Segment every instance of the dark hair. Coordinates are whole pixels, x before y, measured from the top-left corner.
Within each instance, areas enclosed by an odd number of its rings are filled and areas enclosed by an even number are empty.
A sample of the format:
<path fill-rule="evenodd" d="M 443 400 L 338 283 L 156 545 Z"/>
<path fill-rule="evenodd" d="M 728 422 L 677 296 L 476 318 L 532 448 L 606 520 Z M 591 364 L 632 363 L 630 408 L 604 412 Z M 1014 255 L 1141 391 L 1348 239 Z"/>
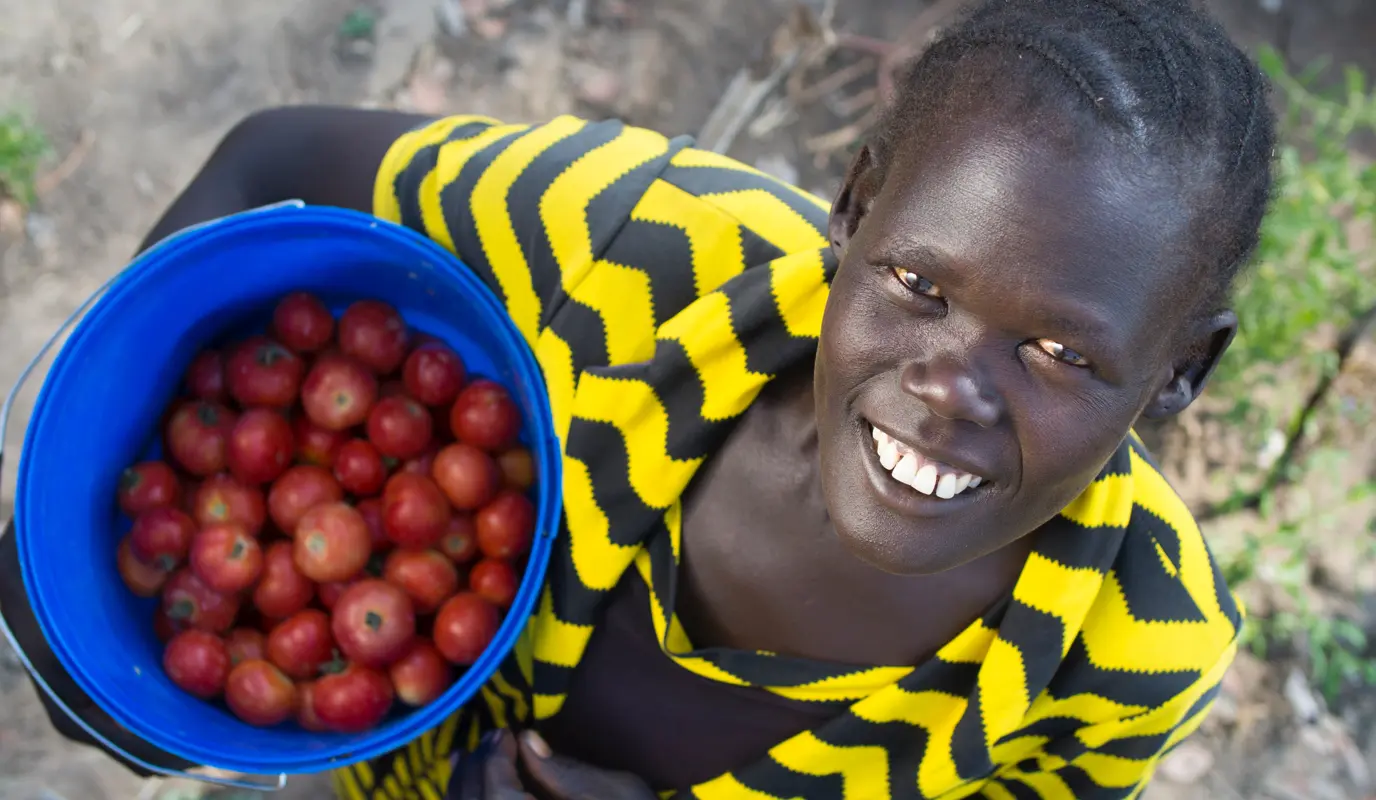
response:
<path fill-rule="evenodd" d="M 1086 127 L 1120 147 L 1143 155 L 1153 167 L 1176 179 L 1189 213 L 1188 234 L 1198 273 L 1190 288 L 1199 303 L 1215 307 L 1225 302 L 1232 283 L 1253 252 L 1271 193 L 1275 122 L 1268 103 L 1268 85 L 1259 69 L 1230 39 L 1219 24 L 1185 0 L 983 0 L 906 67 L 870 146 L 882 171 L 887 154 L 903 140 L 933 126 L 931 121 L 958 110 L 965 97 L 954 91 L 983 59 L 997 59 L 986 72 L 986 84 L 1016 93 L 1013 102 L 1022 110 L 1035 109 L 1044 118 L 1050 101 L 1069 102 L 1083 112 L 1060 125 L 1081 138 Z"/>

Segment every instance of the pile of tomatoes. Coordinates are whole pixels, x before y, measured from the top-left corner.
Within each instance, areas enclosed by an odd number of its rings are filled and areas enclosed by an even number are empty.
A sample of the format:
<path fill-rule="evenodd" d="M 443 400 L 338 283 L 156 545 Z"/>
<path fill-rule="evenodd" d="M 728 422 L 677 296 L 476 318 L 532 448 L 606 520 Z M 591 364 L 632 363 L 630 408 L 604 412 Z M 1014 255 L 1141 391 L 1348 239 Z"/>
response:
<path fill-rule="evenodd" d="M 118 549 L 118 569 L 127 587 L 140 597 L 160 597 L 153 625 L 166 646 L 163 666 L 174 684 L 206 701 L 223 698 L 230 711 L 248 723 L 267 727 L 293 719 L 305 729 L 357 732 L 379 725 L 397 701 L 416 708 L 433 701 L 486 649 L 514 598 L 534 532 L 535 511 L 526 494 L 535 480 L 531 454 L 517 444 L 520 411 L 501 384 L 468 376 L 460 356 L 438 340 L 411 332 L 397 310 L 373 299 L 354 302 L 337 320 L 317 296 L 299 292 L 279 300 L 269 333 L 199 354 L 186 373 L 185 394 L 173 404 L 163 422 L 164 461 L 140 462 L 121 473 L 118 506 L 134 523 Z"/>

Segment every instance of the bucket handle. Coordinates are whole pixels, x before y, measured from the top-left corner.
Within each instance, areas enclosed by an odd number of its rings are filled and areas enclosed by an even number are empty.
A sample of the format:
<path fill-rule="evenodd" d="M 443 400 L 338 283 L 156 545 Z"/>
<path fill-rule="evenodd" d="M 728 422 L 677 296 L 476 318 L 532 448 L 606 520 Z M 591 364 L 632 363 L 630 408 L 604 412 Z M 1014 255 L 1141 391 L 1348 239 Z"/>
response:
<path fill-rule="evenodd" d="M 168 769 L 154 765 L 124 750 L 99 732 L 73 712 L 49 685 L 34 666 L 9 627 L 7 621 L 0 614 L 0 631 L 37 687 L 70 719 L 88 735 L 106 749 L 149 772 L 169 777 L 178 777 L 228 788 L 236 788 L 257 791 L 278 791 L 286 787 L 287 777 L 285 773 L 277 774 L 275 782 L 258 782 L 198 774 L 192 772 Z M 4 454 L 4 441 L 13 407 L 20 391 L 29 377 L 58 341 L 95 303 L 123 273 L 119 272 L 108 279 L 63 321 L 51 338 L 43 345 L 21 372 L 0 406 L 0 476 L 3 476 Z M 253 211 L 263 211 L 283 207 L 305 207 L 301 201 L 293 200 L 260 208 Z M 167 239 L 163 243 L 182 236 L 215 220 L 189 227 Z"/>

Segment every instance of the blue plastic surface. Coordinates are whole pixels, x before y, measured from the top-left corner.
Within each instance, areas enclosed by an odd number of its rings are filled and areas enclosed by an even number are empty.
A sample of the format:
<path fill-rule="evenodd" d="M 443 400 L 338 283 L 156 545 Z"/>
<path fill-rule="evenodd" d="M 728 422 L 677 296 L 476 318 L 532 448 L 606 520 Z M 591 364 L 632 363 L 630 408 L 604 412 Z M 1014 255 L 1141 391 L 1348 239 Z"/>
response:
<path fill-rule="evenodd" d="M 43 632 L 63 666 L 102 709 L 131 732 L 170 753 L 207 766 L 247 773 L 315 773 L 379 755 L 405 744 L 441 722 L 475 694 L 511 650 L 537 600 L 561 514 L 561 457 L 542 374 L 528 346 L 490 289 L 450 253 L 415 232 L 356 212 L 307 206 L 239 214 L 173 238 L 134 261 L 77 327 L 57 357 L 35 403 L 20 461 L 15 517 L 22 573 Z M 152 630 L 154 601 L 135 598 L 123 585 L 114 566 L 116 545 L 129 526 L 114 504 L 118 473 L 156 448 L 159 420 L 192 357 L 206 344 L 265 324 L 275 300 L 295 289 L 316 292 L 338 311 L 354 299 L 375 298 L 394 304 L 413 327 L 441 338 L 462 355 L 470 373 L 498 380 L 512 391 L 524 414 L 523 441 L 535 455 L 537 535 L 518 595 L 489 650 L 439 700 L 360 735 L 310 733 L 289 724 L 265 730 L 242 723 L 224 709 L 184 694 L 164 676 L 160 645 Z"/>

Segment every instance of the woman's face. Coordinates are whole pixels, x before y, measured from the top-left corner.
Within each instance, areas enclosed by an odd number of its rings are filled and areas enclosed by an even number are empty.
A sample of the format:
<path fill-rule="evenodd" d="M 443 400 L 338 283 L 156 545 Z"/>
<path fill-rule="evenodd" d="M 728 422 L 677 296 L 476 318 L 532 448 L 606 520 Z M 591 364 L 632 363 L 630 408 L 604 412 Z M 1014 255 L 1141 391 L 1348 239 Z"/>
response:
<path fill-rule="evenodd" d="M 1064 150 L 999 123 L 975 121 L 929 143 L 909 145 L 895 153 L 881 186 L 867 188 L 864 168 L 853 174 L 833 213 L 833 238 L 842 256 L 826 309 L 814 375 L 824 489 L 837 532 L 851 553 L 887 572 L 925 575 L 958 566 L 1019 539 L 1058 513 L 1092 481 L 1144 410 L 1170 414 L 1189 404 L 1208 370 L 1190 372 L 1180 335 L 1190 321 L 1171 284 L 1185 275 L 1183 211 L 1168 187 L 1119 167 L 1110 155 L 1063 156 Z M 1211 334 L 1226 345 L 1232 329 Z"/>

